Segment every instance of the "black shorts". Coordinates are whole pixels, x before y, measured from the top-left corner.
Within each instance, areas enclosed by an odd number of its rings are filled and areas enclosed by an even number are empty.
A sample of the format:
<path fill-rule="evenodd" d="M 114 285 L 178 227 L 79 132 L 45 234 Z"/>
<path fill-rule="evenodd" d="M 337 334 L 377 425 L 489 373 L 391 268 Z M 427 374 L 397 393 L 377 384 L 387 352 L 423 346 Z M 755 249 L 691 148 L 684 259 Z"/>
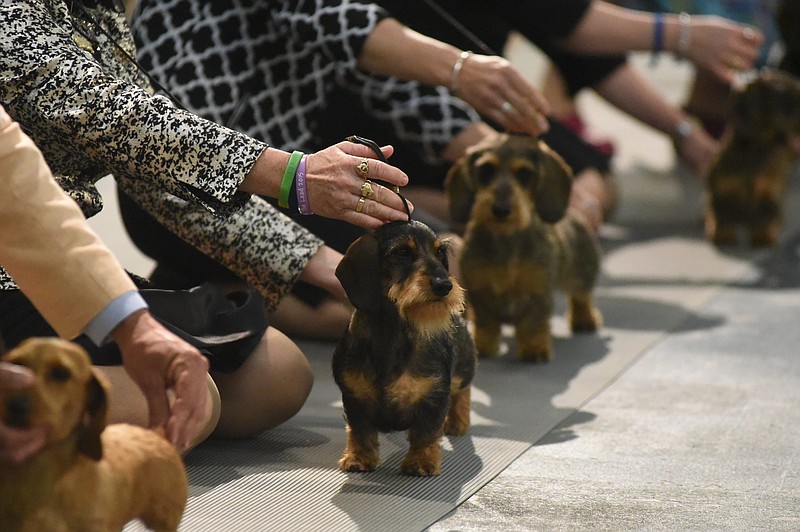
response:
<path fill-rule="evenodd" d="M 140 292 L 149 305 L 151 314 L 169 330 L 195 347 L 208 358 L 212 371 L 231 372 L 239 368 L 256 347 L 268 327 L 268 317 L 263 298 L 253 291 L 239 291 L 224 295 L 209 283 L 187 290 L 167 290 L 141 289 Z M 0 334 L 7 349 L 12 348 L 27 338 L 56 336 L 55 332 L 20 290 L 0 291 Z M 85 334 L 73 340 L 85 349 L 95 365 L 122 365 L 121 352 L 113 341 L 97 347 Z"/>

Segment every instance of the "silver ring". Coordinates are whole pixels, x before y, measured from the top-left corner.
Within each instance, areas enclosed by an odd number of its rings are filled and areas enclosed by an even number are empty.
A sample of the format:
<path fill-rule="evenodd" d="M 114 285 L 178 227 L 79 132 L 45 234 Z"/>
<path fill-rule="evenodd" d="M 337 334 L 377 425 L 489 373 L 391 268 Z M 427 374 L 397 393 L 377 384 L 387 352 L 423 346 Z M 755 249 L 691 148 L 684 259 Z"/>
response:
<path fill-rule="evenodd" d="M 750 27 L 745 27 L 742 32 L 742 35 L 745 40 L 750 41 L 754 40 L 756 37 L 755 31 Z"/>
<path fill-rule="evenodd" d="M 506 114 L 507 114 L 511 113 L 514 109 L 513 105 L 508 101 L 504 101 L 501 105 L 501 111 Z"/>

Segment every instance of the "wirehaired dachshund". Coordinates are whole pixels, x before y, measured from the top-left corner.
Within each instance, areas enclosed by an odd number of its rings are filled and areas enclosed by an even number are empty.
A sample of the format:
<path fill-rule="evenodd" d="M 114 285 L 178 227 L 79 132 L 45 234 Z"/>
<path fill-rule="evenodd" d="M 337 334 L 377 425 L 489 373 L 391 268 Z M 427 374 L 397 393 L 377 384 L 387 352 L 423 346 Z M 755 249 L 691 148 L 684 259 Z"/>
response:
<path fill-rule="evenodd" d="M 565 162 L 543 142 L 530 136 L 499 134 L 472 147 L 449 171 L 446 182 L 451 217 L 456 222 L 466 224 L 460 265 L 468 302 L 474 315 L 474 339 L 480 357 L 495 357 L 499 352 L 502 324 L 512 324 L 515 328 L 517 358 L 526 361 L 545 362 L 551 359 L 553 349 L 550 325 L 555 289 L 564 290 L 569 296 L 569 321 L 572 331 L 596 331 L 602 319 L 593 302 L 593 289 L 600 270 L 600 250 L 593 232 L 580 214 L 567 209 L 572 183 L 572 172 Z"/>
<path fill-rule="evenodd" d="M 440 475 L 441 470 L 440 438 L 443 434 L 464 436 L 470 427 L 470 385 L 475 371 L 476 351 L 463 317 L 464 301 L 463 290 L 448 270 L 448 241 L 439 239 L 431 229 L 417 221 L 389 223 L 355 241 L 348 249 L 336 272 L 355 310 L 347 330 L 336 347 L 332 361 L 334 379 L 341 390 L 347 426 L 347 444 L 338 466 L 345 472 L 366 472 L 375 470 L 379 460 L 379 433 L 407 431 L 409 449 L 401 465 L 403 474 L 418 476 Z"/>
<path fill-rule="evenodd" d="M 709 171 L 705 229 L 708 238 L 718 246 L 735 245 L 738 241 L 737 229 L 743 227 L 749 234 L 749 244 L 754 247 L 769 247 L 777 245 L 782 224 L 783 198 L 788 178 L 797 159 L 800 148 L 800 80 L 777 70 L 762 73 L 735 96 L 721 150 Z"/>
<path fill-rule="evenodd" d="M 6 426 L 22 428 L 43 425 L 47 431 L 47 442 L 42 450 L 21 464 L 0 463 L 0 531 L 58 531 L 105 532 L 121 530 L 126 523 L 139 517 L 148 528 L 161 532 L 177 530 L 187 500 L 188 482 L 181 457 L 164 437 L 152 431 L 126 424 L 106 425 L 106 384 L 101 375 L 95 372 L 85 351 L 76 344 L 53 338 L 27 340 L 8 353 L 3 360 L 30 368 L 35 374 L 37 380 L 31 388 L 19 391 L 0 390 L 0 416 Z"/>

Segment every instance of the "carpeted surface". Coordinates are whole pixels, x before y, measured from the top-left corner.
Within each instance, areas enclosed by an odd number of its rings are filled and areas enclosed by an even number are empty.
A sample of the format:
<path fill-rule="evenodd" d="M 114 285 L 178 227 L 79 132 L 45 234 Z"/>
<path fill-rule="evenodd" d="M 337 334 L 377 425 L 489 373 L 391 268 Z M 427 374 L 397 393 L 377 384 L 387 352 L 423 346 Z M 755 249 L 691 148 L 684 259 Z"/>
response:
<path fill-rule="evenodd" d="M 382 436 L 380 469 L 370 474 L 344 474 L 335 467 L 346 441 L 338 390 L 330 375 L 330 358 L 334 344 L 300 342 L 312 363 L 316 379 L 312 395 L 300 413 L 285 425 L 248 442 L 208 441 L 190 453 L 186 461 L 191 483 L 191 496 L 181 531 L 423 530 L 453 510 L 544 436 L 569 438 L 569 427 L 550 432 L 606 387 L 664 335 L 688 319 L 724 286 L 753 276 L 755 254 L 748 252 L 743 257 L 721 254 L 694 236 L 675 236 L 675 230 L 664 234 L 654 227 L 615 232 L 612 226 L 604 238 L 606 253 L 603 278 L 598 289 L 598 305 L 604 315 L 604 326 L 598 334 L 570 335 L 561 316 L 554 317 L 555 353 L 552 363 L 541 365 L 518 362 L 511 354 L 480 362 L 473 390 L 472 430 L 468 436 L 443 440 L 443 474 L 436 478 L 411 478 L 400 475 L 398 466 L 407 449 L 404 433 Z"/>

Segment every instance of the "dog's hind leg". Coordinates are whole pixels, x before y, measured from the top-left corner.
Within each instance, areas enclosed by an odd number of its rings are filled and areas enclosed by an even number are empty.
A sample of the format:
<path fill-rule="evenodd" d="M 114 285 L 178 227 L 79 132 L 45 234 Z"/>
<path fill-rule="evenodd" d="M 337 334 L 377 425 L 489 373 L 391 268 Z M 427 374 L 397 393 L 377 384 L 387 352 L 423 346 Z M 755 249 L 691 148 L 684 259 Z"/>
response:
<path fill-rule="evenodd" d="M 448 435 L 457 436 L 465 435 L 469 431 L 470 425 L 471 399 L 471 387 L 467 386 L 457 391 L 452 395 L 449 409 L 444 426 L 444 433 Z"/>
<path fill-rule="evenodd" d="M 342 471 L 347 472 L 369 472 L 374 471 L 377 467 L 379 459 L 379 454 L 378 450 L 379 446 L 378 432 L 373 429 L 366 429 L 354 430 L 349 423 L 347 429 L 347 442 L 345 450 L 339 461 L 339 466 Z"/>
<path fill-rule="evenodd" d="M 569 306 L 568 319 L 570 326 L 572 332 L 594 332 L 599 328 L 602 322 L 602 317 L 599 310 L 594 307 L 592 294 L 583 292 L 572 292 L 569 298 Z"/>

